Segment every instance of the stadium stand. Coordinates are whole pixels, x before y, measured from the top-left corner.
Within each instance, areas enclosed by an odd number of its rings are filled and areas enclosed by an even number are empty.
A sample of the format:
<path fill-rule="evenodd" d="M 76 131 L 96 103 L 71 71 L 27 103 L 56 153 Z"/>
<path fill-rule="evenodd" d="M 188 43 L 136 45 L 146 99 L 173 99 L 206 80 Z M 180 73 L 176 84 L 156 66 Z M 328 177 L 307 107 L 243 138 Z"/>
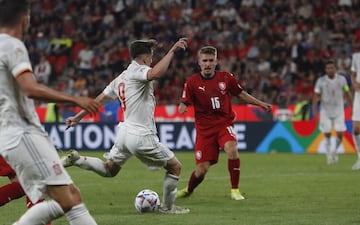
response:
<path fill-rule="evenodd" d="M 129 62 L 129 54 L 127 47 L 130 40 L 142 38 L 155 38 L 159 43 L 159 48 L 155 54 L 162 55 L 169 45 L 181 36 L 186 36 L 190 39 L 189 47 L 186 51 L 178 53 L 164 78 L 157 81 L 155 93 L 158 103 L 165 105 L 178 103 L 184 81 L 186 77 L 197 71 L 196 52 L 199 46 L 210 44 L 217 46 L 219 51 L 219 69 L 231 71 L 248 92 L 260 99 L 270 103 L 283 105 L 294 104 L 298 101 L 299 92 L 303 95 L 311 95 L 315 79 L 323 74 L 323 61 L 330 58 L 336 60 L 340 71 L 347 77 L 349 72 L 351 54 L 360 43 L 360 20 L 358 16 L 359 6 L 358 1 L 344 0 L 291 0 L 287 1 L 275 0 L 156 0 L 149 1 L 141 0 L 61 0 L 57 1 L 43 0 L 34 0 L 32 6 L 32 27 L 25 41 L 30 50 L 30 56 L 34 66 L 38 64 L 41 56 L 45 55 L 52 68 L 48 84 L 62 90 L 80 95 L 96 96 L 114 76 L 120 73 Z M 87 45 L 90 51 L 84 52 Z M 238 100 L 234 99 L 236 103 L 241 104 Z"/>

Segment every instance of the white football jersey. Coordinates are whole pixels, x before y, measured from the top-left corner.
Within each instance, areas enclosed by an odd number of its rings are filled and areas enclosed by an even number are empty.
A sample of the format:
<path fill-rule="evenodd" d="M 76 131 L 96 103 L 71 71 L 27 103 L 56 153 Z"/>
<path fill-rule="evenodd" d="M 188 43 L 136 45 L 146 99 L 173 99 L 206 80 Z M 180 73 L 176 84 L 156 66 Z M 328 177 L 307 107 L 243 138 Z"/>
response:
<path fill-rule="evenodd" d="M 16 77 L 25 71 L 32 71 L 32 67 L 29 58 L 27 50 L 22 41 L 6 34 L 0 34 L 0 113 L 0 140 L 1 146 L 0 151 L 11 148 L 17 145 L 22 137 L 22 134 L 26 132 L 34 132 L 38 131 L 42 133 L 46 134 L 42 127 L 35 109 L 34 101 L 26 97 L 16 81 Z"/>
<path fill-rule="evenodd" d="M 117 98 L 121 101 L 121 105 L 124 112 L 124 123 L 129 130 L 126 131 L 140 135 L 157 134 L 154 117 L 154 112 L 156 103 L 154 95 L 153 82 L 147 80 L 147 72 L 152 68 L 145 65 L 139 65 L 136 61 L 132 61 L 126 70 L 125 70 L 106 87 L 103 92 L 106 95 L 114 99 Z"/>
<path fill-rule="evenodd" d="M 322 76 L 318 78 L 316 82 L 314 92 L 321 95 L 320 100 L 320 110 L 325 113 L 330 117 L 335 117 L 343 114 L 344 108 L 344 87 L 348 84 L 344 76 L 336 74 L 334 79 L 329 79 L 327 75 Z"/>
<path fill-rule="evenodd" d="M 356 81 L 359 82 L 360 82 L 360 52 L 358 53 L 354 53 L 352 56 L 351 71 L 356 72 Z"/>

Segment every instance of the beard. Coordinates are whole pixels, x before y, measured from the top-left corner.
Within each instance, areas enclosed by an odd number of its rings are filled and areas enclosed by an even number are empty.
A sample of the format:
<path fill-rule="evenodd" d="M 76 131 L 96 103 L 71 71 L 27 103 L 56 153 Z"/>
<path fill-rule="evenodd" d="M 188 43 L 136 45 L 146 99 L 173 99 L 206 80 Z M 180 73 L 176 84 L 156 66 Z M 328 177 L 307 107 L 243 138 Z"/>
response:
<path fill-rule="evenodd" d="M 212 68 L 208 67 L 207 67 L 203 69 L 201 73 L 202 73 L 203 76 L 208 77 L 212 77 L 214 74 L 214 70 Z"/>

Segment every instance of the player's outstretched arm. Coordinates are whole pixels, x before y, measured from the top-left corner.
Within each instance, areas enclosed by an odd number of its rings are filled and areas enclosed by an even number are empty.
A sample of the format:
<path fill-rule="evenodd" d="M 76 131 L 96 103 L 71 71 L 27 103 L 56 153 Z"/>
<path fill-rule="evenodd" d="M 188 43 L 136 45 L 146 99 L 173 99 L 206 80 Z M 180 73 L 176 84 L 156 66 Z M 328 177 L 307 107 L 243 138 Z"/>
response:
<path fill-rule="evenodd" d="M 243 91 L 239 94 L 239 98 L 240 98 L 247 103 L 250 104 L 258 106 L 264 109 L 269 112 L 272 110 L 272 105 L 265 102 L 261 101 L 249 94 L 245 91 Z"/>
<path fill-rule="evenodd" d="M 189 40 L 186 38 L 180 38 L 172 47 L 168 52 L 153 68 L 149 70 L 147 74 L 147 78 L 148 80 L 152 80 L 160 78 L 166 71 L 173 57 L 175 52 L 177 49 L 181 49 L 185 50 L 187 48 L 188 44 L 187 41 Z"/>
<path fill-rule="evenodd" d="M 32 72 L 25 72 L 17 76 L 16 80 L 20 87 L 24 92 L 27 97 L 48 102 L 67 102 L 75 104 L 82 108 L 90 113 L 94 113 L 98 111 L 99 104 L 94 100 L 90 98 L 86 97 L 77 97 L 61 92 L 52 89 L 47 87 L 43 84 L 37 83 Z"/>
<path fill-rule="evenodd" d="M 74 116 L 70 117 L 69 117 L 65 120 L 66 126 L 67 124 L 67 129 L 74 126 L 79 122 L 80 122 L 82 118 L 88 114 L 89 114 L 89 112 L 85 110 L 82 110 Z M 109 101 L 114 99 L 108 96 L 103 93 L 102 93 L 96 97 L 95 100 L 98 104 L 103 105 Z"/>

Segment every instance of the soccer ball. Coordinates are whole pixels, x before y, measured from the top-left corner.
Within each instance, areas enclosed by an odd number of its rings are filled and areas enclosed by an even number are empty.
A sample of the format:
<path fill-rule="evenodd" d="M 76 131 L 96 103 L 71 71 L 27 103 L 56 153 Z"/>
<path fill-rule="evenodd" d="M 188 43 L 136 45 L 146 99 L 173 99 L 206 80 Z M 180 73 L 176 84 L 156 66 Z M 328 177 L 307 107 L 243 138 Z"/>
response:
<path fill-rule="evenodd" d="M 160 204 L 160 200 L 158 194 L 154 191 L 147 189 L 140 191 L 136 196 L 135 200 L 134 205 L 136 209 L 139 213 L 149 212 L 153 212 L 156 211 Z"/>

